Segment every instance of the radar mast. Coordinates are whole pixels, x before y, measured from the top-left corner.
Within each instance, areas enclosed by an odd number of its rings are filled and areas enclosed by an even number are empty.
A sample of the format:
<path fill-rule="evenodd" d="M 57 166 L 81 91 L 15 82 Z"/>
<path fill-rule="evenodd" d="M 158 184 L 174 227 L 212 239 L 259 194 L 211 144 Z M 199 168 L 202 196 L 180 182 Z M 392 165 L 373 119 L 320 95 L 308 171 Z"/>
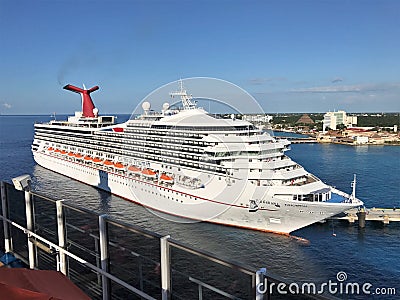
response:
<path fill-rule="evenodd" d="M 188 95 L 186 90 L 184 88 L 182 79 L 179 80 L 180 85 L 180 89 L 179 91 L 171 92 L 170 95 L 173 99 L 176 96 L 180 96 L 181 98 L 182 104 L 184 109 L 195 109 L 196 107 L 196 101 L 192 101 L 193 98 L 192 95 Z"/>

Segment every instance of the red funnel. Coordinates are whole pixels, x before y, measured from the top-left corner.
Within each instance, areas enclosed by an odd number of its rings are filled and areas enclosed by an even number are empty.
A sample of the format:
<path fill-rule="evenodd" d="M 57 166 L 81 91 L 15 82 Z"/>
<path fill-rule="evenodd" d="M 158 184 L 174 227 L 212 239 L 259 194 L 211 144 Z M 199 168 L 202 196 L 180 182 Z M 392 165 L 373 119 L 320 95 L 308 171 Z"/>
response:
<path fill-rule="evenodd" d="M 90 93 L 99 89 L 99 87 L 95 86 L 88 90 L 79 88 L 75 86 L 69 84 L 65 86 L 64 85 L 64 89 L 72 91 L 81 94 L 82 100 L 82 107 L 83 117 L 96 117 L 93 111 L 95 107 L 93 102 L 90 96 Z"/>

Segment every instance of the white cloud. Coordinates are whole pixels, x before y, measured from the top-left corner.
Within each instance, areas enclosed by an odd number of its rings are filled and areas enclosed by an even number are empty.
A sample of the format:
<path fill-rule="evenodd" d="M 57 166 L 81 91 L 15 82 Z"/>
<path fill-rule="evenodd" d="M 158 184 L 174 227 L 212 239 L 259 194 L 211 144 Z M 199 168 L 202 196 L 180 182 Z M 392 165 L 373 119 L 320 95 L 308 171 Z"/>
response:
<path fill-rule="evenodd" d="M 281 77 L 272 77 L 270 78 L 252 78 L 248 80 L 250 84 L 255 85 L 260 85 L 268 83 L 279 82 L 285 81 L 288 79 Z"/>
<path fill-rule="evenodd" d="M 386 91 L 400 88 L 400 83 L 394 83 L 392 84 L 366 84 L 352 85 L 330 86 L 325 86 L 313 87 L 297 89 L 292 89 L 291 92 L 306 93 L 361 93 L 381 91 Z"/>

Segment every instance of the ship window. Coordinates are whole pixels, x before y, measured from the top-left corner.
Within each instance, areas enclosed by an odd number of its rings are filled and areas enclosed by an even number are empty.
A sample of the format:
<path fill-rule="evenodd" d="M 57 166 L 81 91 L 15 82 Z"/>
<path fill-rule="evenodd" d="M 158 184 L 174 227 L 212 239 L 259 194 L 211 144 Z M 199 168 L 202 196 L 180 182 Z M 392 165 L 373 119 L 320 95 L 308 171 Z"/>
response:
<path fill-rule="evenodd" d="M 302 197 L 302 201 L 308 201 L 312 202 L 313 200 L 313 194 L 306 194 L 308 195 L 303 195 Z"/>

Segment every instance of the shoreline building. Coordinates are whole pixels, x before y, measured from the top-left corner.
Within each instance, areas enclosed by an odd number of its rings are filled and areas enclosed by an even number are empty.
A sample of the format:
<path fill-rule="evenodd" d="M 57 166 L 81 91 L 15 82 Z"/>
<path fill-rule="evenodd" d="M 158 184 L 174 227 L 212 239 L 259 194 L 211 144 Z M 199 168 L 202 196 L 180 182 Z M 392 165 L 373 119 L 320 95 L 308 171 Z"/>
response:
<path fill-rule="evenodd" d="M 273 116 L 267 115 L 256 114 L 258 115 L 251 114 L 247 114 L 249 115 L 243 115 L 242 119 L 249 122 L 254 123 L 270 123 L 273 118 Z"/>
<path fill-rule="evenodd" d="M 336 130 L 338 125 L 342 124 L 347 127 L 351 127 L 355 125 L 357 125 L 357 117 L 355 116 L 347 116 L 346 112 L 341 110 L 340 111 L 328 112 L 324 115 L 323 124 L 323 133 L 327 132 L 327 128 L 329 128 L 333 130 Z"/>

